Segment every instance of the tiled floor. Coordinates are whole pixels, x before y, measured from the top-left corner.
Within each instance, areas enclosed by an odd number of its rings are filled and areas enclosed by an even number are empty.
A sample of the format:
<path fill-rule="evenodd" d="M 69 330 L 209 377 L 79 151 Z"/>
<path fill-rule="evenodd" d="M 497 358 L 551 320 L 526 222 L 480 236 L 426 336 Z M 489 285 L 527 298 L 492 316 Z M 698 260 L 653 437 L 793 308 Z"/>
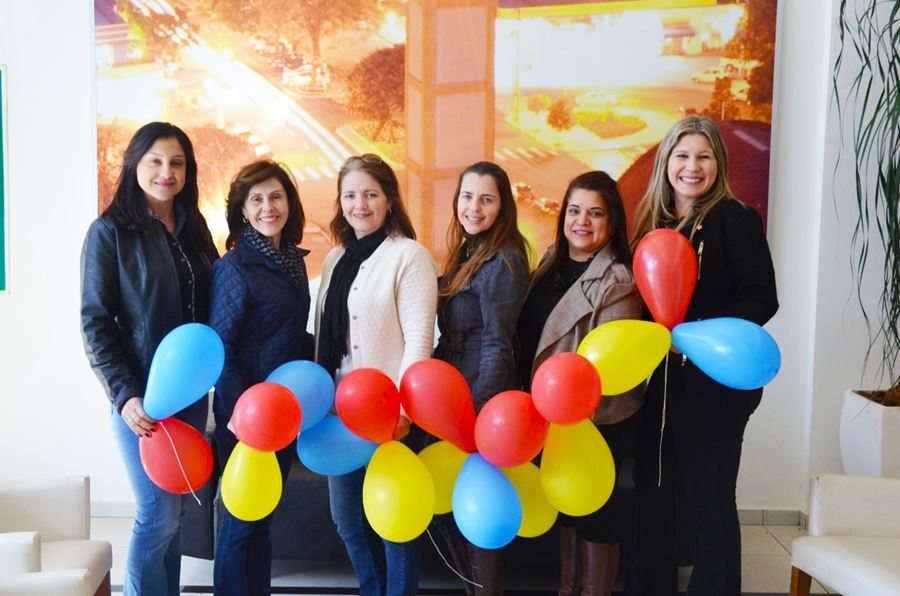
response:
<path fill-rule="evenodd" d="M 790 578 L 790 547 L 792 539 L 805 535 L 805 531 L 796 526 L 779 526 L 745 525 L 742 529 L 743 594 L 788 594 Z M 292 587 L 318 586 L 324 594 L 354 587 L 353 578 L 341 571 L 328 566 L 288 561 L 276 561 L 273 565 L 273 586 L 280 594 L 293 593 L 286 590 Z M 113 566 L 111 579 L 114 587 L 121 586 L 132 522 L 131 518 L 111 518 L 93 517 L 92 522 L 92 538 L 111 541 L 113 548 Z M 212 562 L 184 556 L 182 564 L 182 583 L 193 594 L 203 594 L 212 582 Z M 813 593 L 830 593 L 817 583 L 813 582 Z M 682 589 L 686 584 L 688 570 L 682 569 Z M 433 595 L 440 591 L 440 586 L 433 586 L 428 592 Z M 307 587 L 297 593 L 312 594 Z"/>

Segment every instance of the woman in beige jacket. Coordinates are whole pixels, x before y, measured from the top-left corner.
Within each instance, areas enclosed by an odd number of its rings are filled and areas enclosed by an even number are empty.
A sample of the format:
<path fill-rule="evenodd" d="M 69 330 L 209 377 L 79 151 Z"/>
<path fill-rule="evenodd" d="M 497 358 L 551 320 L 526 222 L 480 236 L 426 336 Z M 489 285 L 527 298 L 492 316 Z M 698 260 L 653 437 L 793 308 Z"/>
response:
<path fill-rule="evenodd" d="M 582 339 L 593 329 L 606 322 L 619 319 L 641 319 L 642 304 L 630 269 L 631 255 L 628 246 L 624 208 L 615 183 L 605 172 L 591 171 L 576 177 L 566 191 L 557 225 L 556 240 L 538 265 L 519 319 L 518 334 L 520 343 L 519 372 L 523 387 L 529 389 L 534 373 L 543 361 L 556 353 L 576 351 Z M 624 523 L 620 497 L 615 490 L 609 501 L 595 513 L 584 517 L 560 516 L 561 556 L 560 595 L 611 594 L 619 559 L 619 527 Z M 634 390 L 618 396 L 603 396 L 593 418 L 610 447 L 618 469 L 625 454 L 632 452 L 637 430 L 635 415 L 642 403 L 640 391 Z"/>

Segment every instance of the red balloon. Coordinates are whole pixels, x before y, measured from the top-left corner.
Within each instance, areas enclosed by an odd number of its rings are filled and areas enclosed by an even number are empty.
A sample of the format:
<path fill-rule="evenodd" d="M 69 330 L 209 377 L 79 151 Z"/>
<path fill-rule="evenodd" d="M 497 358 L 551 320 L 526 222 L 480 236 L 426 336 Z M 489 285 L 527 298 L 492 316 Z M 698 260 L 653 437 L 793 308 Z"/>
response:
<path fill-rule="evenodd" d="M 549 426 L 548 421 L 541 416 L 534 404 L 531 395 L 522 391 L 511 390 L 499 393 L 490 399 L 482 408 L 478 415 L 475 426 L 475 440 L 480 454 L 489 462 L 499 467 L 509 467 L 521 465 L 533 459 L 543 448 Z"/>
<path fill-rule="evenodd" d="M 532 395 L 535 406 L 542 416 L 549 421 L 559 424 L 574 424 L 591 416 L 597 407 L 601 398 L 601 382 L 596 369 L 590 361 L 576 353 L 564 352 L 550 357 L 539 366 L 532 381 Z"/>
<path fill-rule="evenodd" d="M 698 271 L 697 256 L 690 242 L 679 232 L 669 229 L 658 229 L 648 233 L 638 244 L 633 255 L 633 272 L 640 294 L 653 315 L 655 321 L 671 330 L 683 321 L 695 287 Z"/>
<path fill-rule="evenodd" d="M 400 415 L 400 400 L 397 388 L 392 380 L 380 370 L 369 368 L 360 368 L 352 371 L 341 380 L 335 392 L 335 405 L 339 417 L 349 430 L 358 436 L 377 443 L 384 443 L 392 440 L 394 431 Z"/>
<path fill-rule="evenodd" d="M 302 419 L 302 412 L 299 402 L 293 393 L 286 387 L 277 383 L 265 382 L 253 385 L 242 394 L 235 406 L 231 421 L 234 432 L 239 441 L 260 451 L 278 451 L 290 445 L 297 437 Z"/>
<path fill-rule="evenodd" d="M 183 494 L 200 489 L 210 478 L 213 468 L 213 456 L 210 446 L 201 433 L 189 425 L 175 418 L 168 418 L 157 422 L 157 430 L 148 437 L 140 436 L 139 449 L 142 464 L 151 481 L 162 489 L 175 494 Z"/>
<path fill-rule="evenodd" d="M 473 399 L 466 380 L 458 370 L 446 362 L 435 359 L 425 359 L 412 364 L 405 373 L 400 384 L 400 398 L 404 408 L 414 423 L 433 435 L 449 442 L 458 448 L 468 453 L 475 453 L 477 449 L 474 438 L 475 414 Z"/>

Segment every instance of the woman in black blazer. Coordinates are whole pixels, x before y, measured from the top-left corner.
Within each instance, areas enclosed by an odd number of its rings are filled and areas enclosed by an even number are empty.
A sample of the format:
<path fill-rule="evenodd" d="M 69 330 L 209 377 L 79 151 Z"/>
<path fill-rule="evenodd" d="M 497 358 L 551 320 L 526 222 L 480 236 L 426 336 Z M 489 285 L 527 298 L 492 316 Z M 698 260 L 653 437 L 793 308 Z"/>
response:
<path fill-rule="evenodd" d="M 680 353 L 672 353 L 668 359 L 668 375 L 663 362 L 652 375 L 645 396 L 644 416 L 639 436 L 635 476 L 638 503 L 636 542 L 627 594 L 631 595 L 664 596 L 676 594 L 675 507 L 686 507 L 692 521 L 695 560 L 688 595 L 736 596 L 740 594 L 740 533 L 735 497 L 743 434 L 749 418 L 760 402 L 763 389 L 741 390 L 728 388 L 711 379 Z M 661 228 L 675 228 L 691 241 L 698 258 L 698 279 L 684 320 L 692 321 L 716 317 L 740 317 L 762 325 L 778 310 L 774 269 L 759 214 L 734 198 L 728 184 L 728 157 L 719 130 L 710 118 L 693 116 L 676 123 L 659 146 L 650 184 L 638 208 L 635 244 L 649 232 Z"/>

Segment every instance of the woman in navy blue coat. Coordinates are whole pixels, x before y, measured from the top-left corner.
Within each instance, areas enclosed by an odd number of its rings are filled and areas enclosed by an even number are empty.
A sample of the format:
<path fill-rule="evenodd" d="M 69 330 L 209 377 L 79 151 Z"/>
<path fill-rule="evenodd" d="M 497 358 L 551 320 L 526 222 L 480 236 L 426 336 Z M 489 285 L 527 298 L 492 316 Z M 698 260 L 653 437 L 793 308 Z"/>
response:
<path fill-rule="evenodd" d="M 305 330 L 311 301 L 307 273 L 303 258 L 309 252 L 296 246 L 301 241 L 305 217 L 294 182 L 281 165 L 268 161 L 258 161 L 244 167 L 232 181 L 226 203 L 229 234 L 226 244 L 227 254 L 214 265 L 212 277 L 210 324 L 220 335 L 226 348 L 225 368 L 215 389 L 214 410 L 216 422 L 215 434 L 220 460 L 224 466 L 238 441 L 227 426 L 239 397 L 249 387 L 264 380 L 277 366 L 292 360 L 313 359 L 312 338 Z M 249 595 L 270 594 L 271 567 L 270 516 L 255 522 L 240 521 L 225 510 L 218 536 L 214 572 L 215 595 Z M 284 482 L 287 477 L 295 452 L 292 444 L 276 454 Z"/>

